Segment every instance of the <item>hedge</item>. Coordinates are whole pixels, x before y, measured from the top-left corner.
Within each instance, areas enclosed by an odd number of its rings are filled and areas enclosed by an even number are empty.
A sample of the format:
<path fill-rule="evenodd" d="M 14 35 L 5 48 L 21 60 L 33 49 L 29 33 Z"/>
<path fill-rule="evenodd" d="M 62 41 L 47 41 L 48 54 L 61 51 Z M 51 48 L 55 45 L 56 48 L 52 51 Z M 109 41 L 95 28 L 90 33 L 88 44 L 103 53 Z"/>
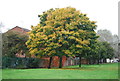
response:
<path fill-rule="evenodd" d="M 39 68 L 43 66 L 44 59 L 32 58 L 23 58 L 13 57 L 15 58 L 9 57 L 2 57 L 2 68 Z"/>

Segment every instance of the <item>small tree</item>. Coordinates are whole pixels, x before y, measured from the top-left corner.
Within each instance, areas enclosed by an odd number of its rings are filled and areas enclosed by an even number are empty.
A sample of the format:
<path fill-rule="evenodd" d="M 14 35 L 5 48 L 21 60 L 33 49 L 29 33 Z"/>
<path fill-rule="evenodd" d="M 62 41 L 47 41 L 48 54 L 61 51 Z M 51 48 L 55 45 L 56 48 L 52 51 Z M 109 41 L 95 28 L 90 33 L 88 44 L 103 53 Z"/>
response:
<path fill-rule="evenodd" d="M 26 40 L 27 42 L 28 36 L 26 35 L 22 35 L 18 32 L 14 32 L 10 31 L 10 32 L 3 33 L 3 37 L 2 35 L 3 39 L 2 37 L 3 43 L 2 42 L 3 46 L 3 50 L 2 48 L 3 52 L 3 54 L 2 52 L 3 56 L 15 57 L 15 54 L 20 52 L 21 50 L 22 52 L 27 54 L 28 50 L 27 46 L 25 44 Z"/>
<path fill-rule="evenodd" d="M 111 59 L 114 55 L 114 50 L 110 45 L 108 42 L 103 42 L 97 41 L 93 46 L 92 48 L 91 46 L 91 48 L 88 52 L 86 56 L 87 60 L 88 58 L 91 65 L 92 64 L 96 63 L 97 60 L 98 65 L 99 63 L 102 59 L 105 63 L 107 58 Z"/>
<path fill-rule="evenodd" d="M 98 39 L 99 41 L 104 42 L 109 42 L 112 47 L 113 47 L 114 51 L 114 57 L 118 57 L 118 47 L 119 39 L 118 35 L 112 35 L 112 33 L 108 30 L 104 29 L 106 30 L 98 30 L 97 33 L 100 37 Z"/>

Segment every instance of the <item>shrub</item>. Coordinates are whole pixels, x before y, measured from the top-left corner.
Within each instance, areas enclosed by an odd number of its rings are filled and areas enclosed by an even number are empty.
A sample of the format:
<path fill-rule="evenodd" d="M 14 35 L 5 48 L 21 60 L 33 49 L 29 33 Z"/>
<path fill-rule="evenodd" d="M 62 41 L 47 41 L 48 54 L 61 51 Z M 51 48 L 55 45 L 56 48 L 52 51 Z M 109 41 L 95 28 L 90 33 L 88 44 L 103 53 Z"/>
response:
<path fill-rule="evenodd" d="M 15 58 L 9 57 L 2 57 L 2 68 L 38 68 L 42 65 L 40 65 L 42 61 L 43 63 L 43 59 L 33 58 L 23 58 L 13 57 Z"/>

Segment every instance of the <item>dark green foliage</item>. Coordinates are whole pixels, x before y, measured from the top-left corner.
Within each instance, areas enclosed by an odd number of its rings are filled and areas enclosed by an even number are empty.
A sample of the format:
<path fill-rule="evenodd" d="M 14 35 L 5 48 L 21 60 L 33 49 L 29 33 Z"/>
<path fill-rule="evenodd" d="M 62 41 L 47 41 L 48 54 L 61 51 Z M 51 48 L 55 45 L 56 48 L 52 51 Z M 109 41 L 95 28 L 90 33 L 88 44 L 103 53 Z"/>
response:
<path fill-rule="evenodd" d="M 21 58 L 13 57 L 15 58 L 9 57 L 2 57 L 2 68 L 38 68 L 42 66 L 43 65 L 39 65 L 40 63 L 43 64 L 41 62 L 45 61 L 43 59 L 33 58 Z"/>
<path fill-rule="evenodd" d="M 106 42 L 101 42 L 97 41 L 96 43 L 90 45 L 90 49 L 83 50 L 85 51 L 85 56 L 83 56 L 89 60 L 89 64 L 97 64 L 95 63 L 99 64 L 99 62 L 102 63 L 104 62 L 105 63 L 107 58 L 112 59 L 114 55 L 114 50 L 110 45 L 110 43 Z M 102 62 L 102 60 L 103 60 L 103 61 Z"/>
<path fill-rule="evenodd" d="M 10 31 L 9 32 L 3 33 L 2 36 L 2 40 L 3 44 L 2 42 L 3 45 L 2 52 L 3 50 L 2 54 L 3 56 L 14 57 L 15 57 L 15 54 L 20 52 L 21 51 L 23 52 L 21 53 L 26 53 L 27 56 L 28 50 L 28 49 L 25 44 L 26 40 L 27 42 L 28 36 L 26 34 L 22 34 L 18 32 L 14 32 Z"/>

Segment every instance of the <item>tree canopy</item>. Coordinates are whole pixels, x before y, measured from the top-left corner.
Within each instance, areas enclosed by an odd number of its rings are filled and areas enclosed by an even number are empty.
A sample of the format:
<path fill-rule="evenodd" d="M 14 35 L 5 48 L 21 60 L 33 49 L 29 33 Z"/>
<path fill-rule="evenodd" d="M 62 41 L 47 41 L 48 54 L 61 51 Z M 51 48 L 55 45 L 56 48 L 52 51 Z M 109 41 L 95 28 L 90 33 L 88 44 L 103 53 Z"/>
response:
<path fill-rule="evenodd" d="M 104 29 L 106 30 L 98 30 L 97 33 L 100 37 L 97 39 L 102 42 L 106 42 L 111 43 L 109 44 L 113 47 L 114 51 L 114 57 L 118 57 L 118 53 L 119 55 L 118 51 L 118 47 L 119 39 L 118 35 L 112 35 L 112 33 L 108 30 Z"/>
<path fill-rule="evenodd" d="M 32 54 L 40 56 L 40 57 L 45 56 L 57 56 L 62 57 L 63 55 L 68 56 L 78 56 L 82 54 L 83 49 L 89 49 L 89 45 L 93 43 L 98 37 L 97 35 L 96 37 L 96 32 L 93 30 L 95 30 L 97 25 L 94 23 L 96 23 L 95 21 L 91 21 L 87 16 L 74 8 L 70 7 L 65 7 L 67 8 L 61 8 L 51 9 L 45 12 L 44 11 L 42 15 L 39 15 L 40 19 L 40 23 L 36 26 L 33 26 L 31 27 L 32 29 L 29 33 L 30 36 L 28 41 L 26 42 L 28 49 L 29 47 L 30 54 Z"/>
<path fill-rule="evenodd" d="M 98 63 L 98 65 L 100 61 L 102 63 L 101 61 L 103 60 L 103 62 L 107 62 L 106 61 L 107 58 L 112 59 L 114 55 L 114 50 L 111 46 L 110 44 L 111 43 L 98 41 L 94 44 L 93 45 L 89 51 L 86 56 L 87 60 L 88 58 L 90 62 L 90 64 Z"/>
<path fill-rule="evenodd" d="M 22 51 L 22 53 L 26 53 L 27 56 L 28 49 L 25 43 L 28 39 L 28 36 L 24 34 L 25 35 L 21 35 L 21 33 L 17 32 L 9 31 L 7 32 L 2 34 L 2 40 L 3 44 L 2 42 L 3 46 L 3 49 L 2 47 L 3 53 L 2 51 L 3 56 L 14 57 L 15 57 L 16 52 L 17 53 L 21 53 L 19 52 Z"/>

